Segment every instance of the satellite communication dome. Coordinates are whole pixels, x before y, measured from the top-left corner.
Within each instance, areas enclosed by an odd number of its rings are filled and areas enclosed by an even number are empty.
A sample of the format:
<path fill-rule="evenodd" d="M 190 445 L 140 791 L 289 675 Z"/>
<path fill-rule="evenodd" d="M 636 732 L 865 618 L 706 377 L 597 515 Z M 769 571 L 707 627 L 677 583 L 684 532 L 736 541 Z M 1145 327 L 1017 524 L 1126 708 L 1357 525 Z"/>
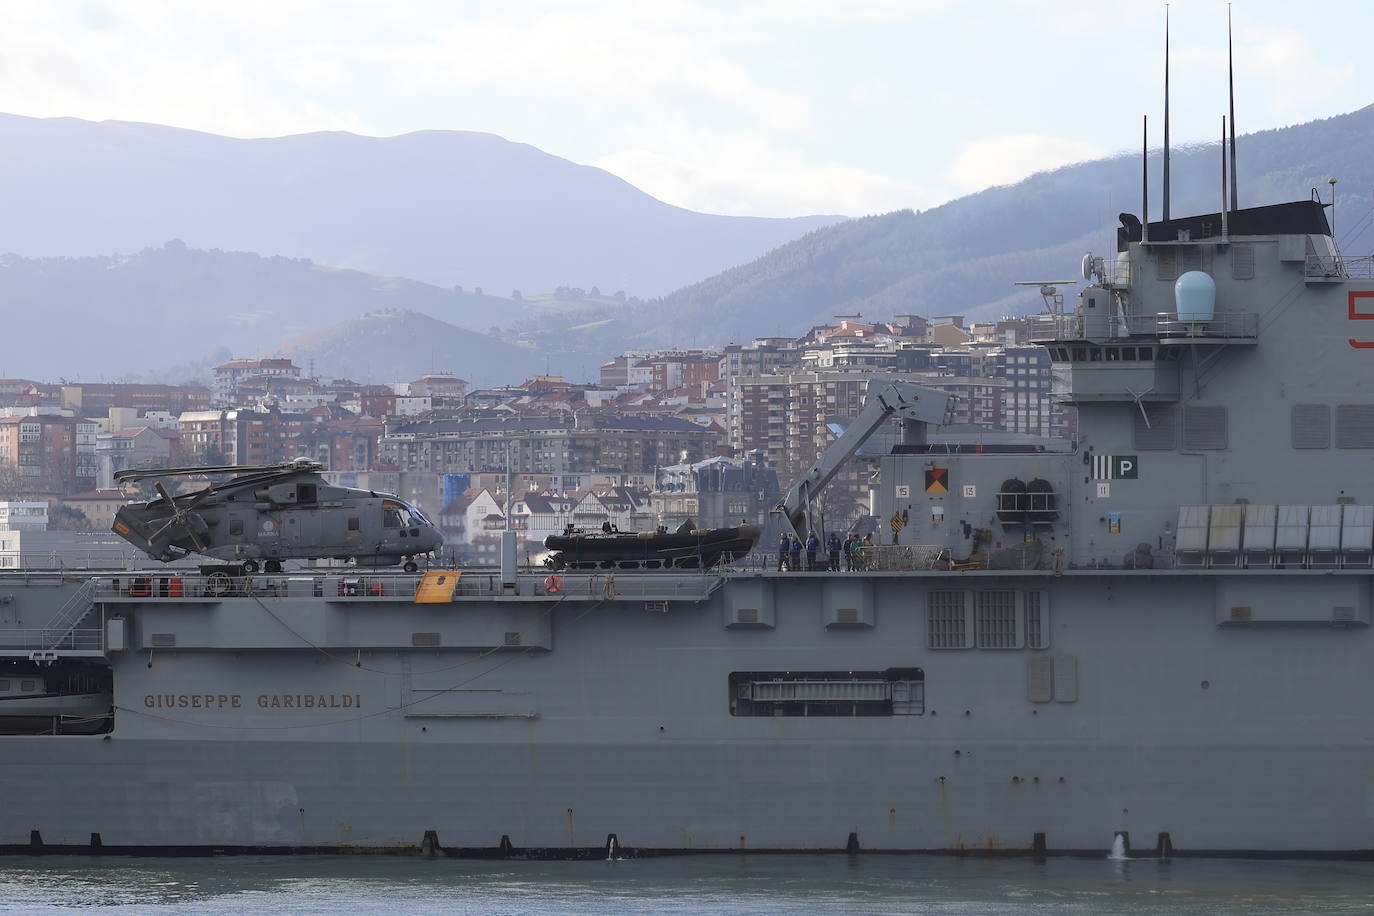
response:
<path fill-rule="evenodd" d="M 1201 271 L 1188 271 L 1180 276 L 1175 283 L 1175 297 L 1178 320 L 1186 322 L 1208 322 L 1213 320 L 1215 312 L 1216 286 L 1211 276 Z"/>

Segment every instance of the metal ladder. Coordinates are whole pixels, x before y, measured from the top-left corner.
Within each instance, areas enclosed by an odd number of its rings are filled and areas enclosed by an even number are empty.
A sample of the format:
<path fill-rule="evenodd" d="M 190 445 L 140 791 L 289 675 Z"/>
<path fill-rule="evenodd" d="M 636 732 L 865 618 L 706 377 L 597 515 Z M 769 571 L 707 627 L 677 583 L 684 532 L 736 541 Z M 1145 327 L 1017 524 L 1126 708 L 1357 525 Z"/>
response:
<path fill-rule="evenodd" d="M 44 644 L 49 648 L 57 648 L 70 638 L 76 629 L 92 612 L 95 606 L 93 599 L 95 588 L 95 580 L 89 579 L 82 583 L 44 628 L 43 636 Z"/>

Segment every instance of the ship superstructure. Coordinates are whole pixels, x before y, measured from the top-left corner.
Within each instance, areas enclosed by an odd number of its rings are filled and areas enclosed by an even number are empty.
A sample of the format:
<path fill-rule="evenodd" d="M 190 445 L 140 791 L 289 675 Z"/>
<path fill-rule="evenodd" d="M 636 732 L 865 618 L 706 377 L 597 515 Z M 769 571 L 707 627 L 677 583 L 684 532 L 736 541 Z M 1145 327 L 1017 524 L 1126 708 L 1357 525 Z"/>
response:
<path fill-rule="evenodd" d="M 6 778 L 0 845 L 45 850 L 424 849 L 491 855 L 636 851 L 863 849 L 1048 853 L 1108 849 L 1117 835 L 1139 852 L 1368 855 L 1374 850 L 1374 742 L 1364 725 L 1374 682 L 1369 625 L 1374 546 L 1374 394 L 1369 390 L 1374 284 L 1336 250 L 1320 203 L 1302 202 L 1143 225 L 1124 217 L 1114 257 L 1086 259 L 1089 282 L 1072 312 L 1049 316 L 1046 335 L 1061 397 L 1079 409 L 1079 436 L 1061 448 L 933 444 L 913 418 L 881 460 L 874 505 L 886 528 L 859 572 L 780 572 L 748 566 L 699 571 L 567 570 L 556 580 L 507 560 L 499 571 L 361 575 L 331 568 L 238 579 L 227 589 L 165 572 L 0 575 L 0 752 Z"/>

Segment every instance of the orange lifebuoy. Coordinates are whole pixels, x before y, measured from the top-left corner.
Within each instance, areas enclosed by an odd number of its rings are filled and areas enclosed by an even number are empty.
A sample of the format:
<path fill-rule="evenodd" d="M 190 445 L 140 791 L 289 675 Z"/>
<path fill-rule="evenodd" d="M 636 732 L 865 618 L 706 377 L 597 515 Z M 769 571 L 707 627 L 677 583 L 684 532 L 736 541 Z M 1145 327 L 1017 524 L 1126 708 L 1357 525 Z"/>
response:
<path fill-rule="evenodd" d="M 551 594 L 555 594 L 561 591 L 562 583 L 561 578 L 555 575 L 550 575 L 545 579 L 543 584 L 546 592 Z"/>

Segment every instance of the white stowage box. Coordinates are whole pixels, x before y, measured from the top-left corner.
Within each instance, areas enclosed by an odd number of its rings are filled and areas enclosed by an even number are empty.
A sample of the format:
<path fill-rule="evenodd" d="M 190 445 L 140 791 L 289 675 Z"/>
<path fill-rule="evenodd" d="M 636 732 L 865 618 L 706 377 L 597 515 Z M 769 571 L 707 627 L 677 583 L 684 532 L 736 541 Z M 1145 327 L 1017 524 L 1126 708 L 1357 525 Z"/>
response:
<path fill-rule="evenodd" d="M 1277 506 L 1250 504 L 1244 507 L 1244 524 L 1243 545 L 1244 565 L 1248 567 L 1266 567 L 1273 563 L 1277 515 Z"/>
<path fill-rule="evenodd" d="M 106 622 L 106 652 L 124 651 L 127 646 L 127 623 L 126 618 L 119 616 L 112 616 Z"/>
<path fill-rule="evenodd" d="M 1364 505 L 1343 505 L 1342 510 L 1342 530 L 1341 549 L 1343 566 L 1369 566 L 1374 555 L 1374 506 Z"/>
<path fill-rule="evenodd" d="M 1241 530 L 1244 506 L 1240 505 L 1222 505 L 1211 507 L 1208 541 L 1209 565 L 1217 567 L 1240 565 Z"/>
<path fill-rule="evenodd" d="M 1342 506 L 1338 505 L 1311 506 L 1308 537 L 1308 564 L 1313 567 L 1334 567 L 1339 565 Z"/>
<path fill-rule="evenodd" d="M 1176 535 L 1176 557 L 1178 566 L 1204 566 L 1206 561 L 1209 522 L 1211 507 L 1207 505 L 1184 505 L 1179 508 L 1178 523 Z"/>
<path fill-rule="evenodd" d="M 1275 544 L 1275 549 L 1278 565 L 1299 567 L 1306 562 L 1309 507 L 1305 505 L 1279 505 L 1278 510 Z"/>

